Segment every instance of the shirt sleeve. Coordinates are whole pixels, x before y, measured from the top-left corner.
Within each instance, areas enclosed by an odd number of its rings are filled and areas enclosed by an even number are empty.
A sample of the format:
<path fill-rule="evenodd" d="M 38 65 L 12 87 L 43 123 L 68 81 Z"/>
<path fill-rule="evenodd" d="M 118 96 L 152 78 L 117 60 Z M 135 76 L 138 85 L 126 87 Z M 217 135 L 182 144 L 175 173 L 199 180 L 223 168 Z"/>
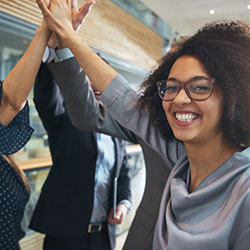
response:
<path fill-rule="evenodd" d="M 118 205 L 123 204 L 127 207 L 128 211 L 128 212 L 132 210 L 132 205 L 130 201 L 129 200 L 125 200 L 125 199 L 121 201 L 120 201 Z"/>
<path fill-rule="evenodd" d="M 25 106 L 8 125 L 9 126 L 3 126 L 0 122 L 0 155 L 5 154 L 7 155 L 12 154 L 16 152 L 22 148 L 28 141 L 33 133 L 33 129 L 29 126 L 29 107 L 27 102 Z M 2 91 L 2 82 L 0 82 L 0 103 L 1 105 Z"/>
<path fill-rule="evenodd" d="M 56 63 L 59 62 L 70 59 L 70 58 L 74 57 L 74 56 L 70 49 L 68 48 L 59 49 L 55 49 L 49 48 L 48 45 L 45 49 L 45 51 L 42 59 L 43 63 L 49 63 L 53 61 L 53 59 Z"/>

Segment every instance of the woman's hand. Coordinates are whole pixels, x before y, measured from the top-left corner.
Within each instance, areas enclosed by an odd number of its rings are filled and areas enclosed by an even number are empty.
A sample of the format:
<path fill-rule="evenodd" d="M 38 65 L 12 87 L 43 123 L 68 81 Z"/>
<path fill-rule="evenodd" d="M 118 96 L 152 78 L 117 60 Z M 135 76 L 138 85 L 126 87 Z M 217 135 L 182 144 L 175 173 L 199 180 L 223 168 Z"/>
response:
<path fill-rule="evenodd" d="M 90 0 L 83 5 L 83 6 L 78 9 L 78 0 L 71 0 L 72 14 L 72 21 L 73 29 L 77 31 L 80 27 L 82 23 L 84 23 L 87 17 L 87 16 L 91 10 L 95 2 L 95 0 Z"/>
<path fill-rule="evenodd" d="M 72 5 L 71 0 L 51 0 L 48 8 L 47 4 L 47 0 L 36 0 L 41 10 L 45 20 L 49 28 L 50 29 L 58 34 L 59 37 L 63 40 L 63 39 L 66 35 L 66 33 L 69 33 L 74 32 L 72 24 Z"/>
<path fill-rule="evenodd" d="M 99 92 L 102 93 L 117 75 L 118 73 L 103 61 L 86 43 L 82 41 L 73 28 L 72 23 L 72 4 L 71 0 L 51 0 L 49 8 L 45 5 L 45 0 L 36 0 L 50 29 L 56 33 L 62 41 L 64 45 L 70 49 L 79 63 L 81 67 Z M 94 4 L 90 4 L 91 7 Z"/>
<path fill-rule="evenodd" d="M 72 25 L 74 30 L 77 32 L 81 25 L 85 21 L 91 9 L 95 2 L 94 0 L 90 0 L 84 4 L 78 10 L 78 5 L 77 0 L 71 0 L 72 16 Z M 56 34 L 57 33 L 53 33 L 49 42 L 48 45 L 50 48 L 54 48 L 58 47 L 61 48 L 65 47 L 60 39 Z M 48 7 L 50 6 L 48 5 L 47 5 Z"/>

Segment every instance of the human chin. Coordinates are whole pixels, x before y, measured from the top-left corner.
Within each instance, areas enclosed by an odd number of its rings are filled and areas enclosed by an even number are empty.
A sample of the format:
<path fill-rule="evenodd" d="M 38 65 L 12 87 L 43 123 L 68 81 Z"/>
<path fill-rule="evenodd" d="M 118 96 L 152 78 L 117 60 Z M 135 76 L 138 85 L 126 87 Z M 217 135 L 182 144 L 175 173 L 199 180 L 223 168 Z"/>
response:
<path fill-rule="evenodd" d="M 188 141 L 192 141 L 196 136 L 199 132 L 200 118 L 201 118 L 199 115 L 197 119 L 189 120 L 187 117 L 187 120 L 178 120 L 175 116 L 175 114 L 173 114 L 166 112 L 166 116 L 173 133 L 176 139 L 183 141 L 183 142 Z"/>
<path fill-rule="evenodd" d="M 185 142 L 183 143 L 188 142 L 192 142 L 196 141 L 195 138 L 197 138 L 197 131 L 184 129 L 180 129 L 175 127 L 174 129 L 173 127 L 173 131 L 172 129 L 174 135 L 176 139 Z"/>

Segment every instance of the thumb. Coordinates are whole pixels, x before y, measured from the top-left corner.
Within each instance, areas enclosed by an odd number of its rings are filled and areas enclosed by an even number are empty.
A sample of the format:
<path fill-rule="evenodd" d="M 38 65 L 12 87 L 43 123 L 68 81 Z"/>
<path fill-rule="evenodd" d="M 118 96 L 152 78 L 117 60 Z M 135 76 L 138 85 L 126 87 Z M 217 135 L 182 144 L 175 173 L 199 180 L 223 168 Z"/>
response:
<path fill-rule="evenodd" d="M 36 0 L 37 3 L 42 12 L 42 13 L 44 16 L 48 15 L 49 11 L 48 9 L 47 2 L 44 1 L 46 0 Z"/>
<path fill-rule="evenodd" d="M 79 15 L 82 19 L 86 18 L 87 14 L 91 11 L 91 9 L 95 3 L 95 0 L 91 0 L 89 1 L 82 6 L 79 10 Z"/>
<path fill-rule="evenodd" d="M 71 5 L 72 9 L 73 9 L 77 10 L 78 8 L 78 0 L 71 0 Z"/>

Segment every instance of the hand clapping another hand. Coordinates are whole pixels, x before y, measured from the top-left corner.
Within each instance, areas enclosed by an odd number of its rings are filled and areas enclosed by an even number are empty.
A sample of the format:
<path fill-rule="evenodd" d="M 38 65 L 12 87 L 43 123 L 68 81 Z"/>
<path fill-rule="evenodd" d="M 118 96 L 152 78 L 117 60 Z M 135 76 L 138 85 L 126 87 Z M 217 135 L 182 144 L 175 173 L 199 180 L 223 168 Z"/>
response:
<path fill-rule="evenodd" d="M 95 0 L 90 0 L 84 4 L 78 10 L 78 0 L 71 0 L 72 5 L 72 21 L 73 29 L 77 31 L 80 27 L 81 24 L 85 22 L 86 19 L 88 14 L 93 6 L 95 2 Z"/>
<path fill-rule="evenodd" d="M 78 7 L 78 1 L 76 0 L 71 0 L 71 7 L 72 25 L 74 30 L 77 32 L 83 22 L 86 20 L 87 16 L 95 2 L 94 0 L 90 0 L 84 4 L 79 8 Z M 55 47 L 61 48 L 65 47 L 60 39 L 57 35 L 56 33 L 53 33 L 48 43 L 48 46 L 51 48 L 57 48 Z M 47 4 L 47 7 L 49 7 L 49 4 Z"/>
<path fill-rule="evenodd" d="M 86 17 L 94 3 L 94 0 L 91 0 L 86 3 L 79 9 L 77 7 L 77 0 L 51 0 L 48 7 L 48 0 L 36 0 L 40 9 L 49 28 L 52 31 L 56 32 L 59 37 L 63 40 L 67 34 L 75 32 L 73 28 L 77 29 L 82 22 L 86 19 Z M 74 20 L 74 23 L 71 22 Z"/>
<path fill-rule="evenodd" d="M 71 0 L 51 0 L 49 8 L 45 5 L 45 0 L 36 0 L 41 10 L 48 27 L 51 31 L 56 33 L 62 42 L 64 46 L 69 48 L 91 81 L 97 86 L 97 90 L 102 93 L 107 85 L 116 77 L 118 73 L 112 68 L 105 63 L 85 42 L 81 40 L 77 33 L 73 28 L 72 21 L 72 12 L 74 12 L 74 16 L 76 17 L 76 21 L 74 27 L 79 26 L 84 20 L 94 2 L 93 0 L 92 0 L 85 4 L 87 10 L 85 12 L 85 8 L 81 8 L 75 12 L 71 10 L 73 5 Z"/>
<path fill-rule="evenodd" d="M 49 6 L 47 6 L 47 0 L 36 0 L 40 9 L 41 9 L 42 13 L 47 24 L 50 30 L 55 32 L 61 37 L 62 37 L 65 30 L 73 30 L 72 24 L 71 9 L 71 1 L 65 0 L 51 0 Z"/>

